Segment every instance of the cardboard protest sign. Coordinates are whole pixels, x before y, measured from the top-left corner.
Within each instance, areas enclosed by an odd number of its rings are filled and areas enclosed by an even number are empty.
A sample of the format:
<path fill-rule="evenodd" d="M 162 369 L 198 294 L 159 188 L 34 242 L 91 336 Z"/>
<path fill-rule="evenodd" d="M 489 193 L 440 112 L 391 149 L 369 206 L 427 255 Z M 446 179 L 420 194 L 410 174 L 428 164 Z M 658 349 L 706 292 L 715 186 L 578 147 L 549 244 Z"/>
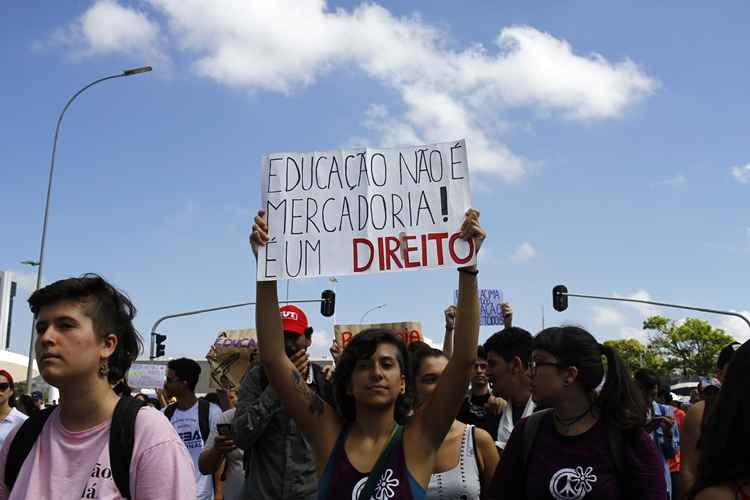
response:
<path fill-rule="evenodd" d="M 501 289 L 479 289 L 480 311 L 480 325 L 485 326 L 504 325 L 501 307 L 503 300 L 503 294 Z M 454 304 L 458 303 L 458 290 L 454 290 Z"/>
<path fill-rule="evenodd" d="M 145 388 L 155 389 L 163 387 L 166 376 L 166 366 L 162 365 L 138 363 L 134 363 L 128 371 L 127 380 L 129 386 L 140 389 Z"/>
<path fill-rule="evenodd" d="M 408 321 L 406 322 L 369 324 L 346 325 L 334 325 L 334 331 L 335 337 L 343 349 L 344 349 L 351 339 L 356 335 L 365 330 L 374 328 L 391 330 L 407 344 L 417 341 L 423 341 L 421 322 Z"/>
<path fill-rule="evenodd" d="M 391 149 L 365 149 L 302 153 L 282 153 L 265 155 L 262 161 L 261 190 L 262 208 L 267 214 L 270 242 L 258 252 L 257 279 L 261 281 L 397 271 L 410 269 L 465 266 L 475 263 L 476 251 L 473 243 L 459 239 L 459 230 L 470 204 L 470 185 L 465 140 L 447 143 Z"/>
<path fill-rule="evenodd" d="M 228 330 L 220 332 L 217 338 L 206 356 L 211 370 L 210 376 L 211 380 L 210 387 L 228 390 L 238 390 L 242 378 L 246 371 L 259 361 L 257 345 L 257 337 L 255 329 L 239 329 L 237 330 Z"/>

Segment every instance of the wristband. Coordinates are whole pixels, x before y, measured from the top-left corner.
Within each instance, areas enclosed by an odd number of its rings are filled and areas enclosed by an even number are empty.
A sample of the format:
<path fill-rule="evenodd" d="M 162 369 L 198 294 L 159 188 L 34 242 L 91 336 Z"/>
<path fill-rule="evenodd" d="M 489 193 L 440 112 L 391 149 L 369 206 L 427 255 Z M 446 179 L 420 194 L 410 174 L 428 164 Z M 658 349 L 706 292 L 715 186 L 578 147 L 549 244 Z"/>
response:
<path fill-rule="evenodd" d="M 471 275 L 476 276 L 480 273 L 479 272 L 477 269 L 473 270 L 463 267 L 459 268 L 458 267 L 458 271 L 462 273 L 465 273 Z"/>

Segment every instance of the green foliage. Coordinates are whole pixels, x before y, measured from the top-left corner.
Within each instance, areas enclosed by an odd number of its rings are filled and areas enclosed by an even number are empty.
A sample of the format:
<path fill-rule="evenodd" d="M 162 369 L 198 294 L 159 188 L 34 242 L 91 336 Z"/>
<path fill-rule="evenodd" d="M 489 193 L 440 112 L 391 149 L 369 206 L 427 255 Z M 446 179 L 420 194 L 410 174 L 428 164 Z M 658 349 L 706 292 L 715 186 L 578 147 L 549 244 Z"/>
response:
<path fill-rule="evenodd" d="M 680 371 L 683 376 L 700 376 L 713 374 L 716 370 L 716 360 L 721 349 L 734 340 L 721 329 L 714 329 L 707 321 L 691 318 L 679 323 L 662 316 L 653 316 L 644 321 L 643 326 L 644 330 L 650 331 L 650 339 L 649 348 L 662 357 L 665 361 L 664 368 L 669 372 Z"/>
<path fill-rule="evenodd" d="M 649 346 L 643 344 L 636 339 L 625 339 L 623 340 L 609 340 L 604 342 L 605 345 L 614 349 L 624 361 L 632 373 L 641 368 L 647 368 L 652 370 L 659 374 L 666 374 L 665 360 L 662 356 Z"/>

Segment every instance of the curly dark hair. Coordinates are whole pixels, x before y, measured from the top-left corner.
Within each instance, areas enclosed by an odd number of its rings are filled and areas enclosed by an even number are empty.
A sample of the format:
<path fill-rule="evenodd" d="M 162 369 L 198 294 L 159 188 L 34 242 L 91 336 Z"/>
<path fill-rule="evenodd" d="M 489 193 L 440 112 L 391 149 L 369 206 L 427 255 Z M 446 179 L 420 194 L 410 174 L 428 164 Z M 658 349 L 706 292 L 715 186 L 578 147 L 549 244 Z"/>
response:
<path fill-rule="evenodd" d="M 546 351 L 553 355 L 563 364 L 569 367 L 574 366 L 578 371 L 578 377 L 586 391 L 593 394 L 605 376 L 605 366 L 601 357 L 606 357 L 606 379 L 602 388 L 596 399 L 596 403 L 605 421 L 610 422 L 623 430 L 636 431 L 642 428 L 645 423 L 646 409 L 642 394 L 633 381 L 627 367 L 617 353 L 610 347 L 601 345 L 588 331 L 576 326 L 550 327 L 540 332 L 533 340 L 533 349 Z"/>
<path fill-rule="evenodd" d="M 356 401 L 348 392 L 356 363 L 360 360 L 369 359 L 375 352 L 380 344 L 387 343 L 397 348 L 397 360 L 406 381 L 406 392 L 398 397 L 394 410 L 394 419 L 401 424 L 405 424 L 412 409 L 411 400 L 411 372 L 409 364 L 409 355 L 406 347 L 402 340 L 391 331 L 386 329 L 369 329 L 363 331 L 352 338 L 342 353 L 334 373 L 333 384 L 335 400 L 340 413 L 347 422 L 354 422 L 356 418 Z"/>
<path fill-rule="evenodd" d="M 143 348 L 142 338 L 132 323 L 137 311 L 127 296 L 97 274 L 89 273 L 80 277 L 60 280 L 34 292 L 28 300 L 32 314 L 36 316 L 43 307 L 66 301 L 79 302 L 83 307 L 84 314 L 91 318 L 96 335 L 103 339 L 110 334 L 116 334 L 118 341 L 115 350 L 108 360 L 109 371 L 108 379 L 111 384 L 115 384 L 124 378 L 128 370 Z"/>

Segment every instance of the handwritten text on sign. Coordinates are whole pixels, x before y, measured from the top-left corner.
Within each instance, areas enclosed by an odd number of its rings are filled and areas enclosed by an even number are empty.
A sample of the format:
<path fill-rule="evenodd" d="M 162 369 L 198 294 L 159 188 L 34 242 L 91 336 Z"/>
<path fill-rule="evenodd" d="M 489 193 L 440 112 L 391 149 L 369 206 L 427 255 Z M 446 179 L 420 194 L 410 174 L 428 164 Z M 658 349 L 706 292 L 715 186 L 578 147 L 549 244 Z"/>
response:
<path fill-rule="evenodd" d="M 503 300 L 503 294 L 501 289 L 482 289 L 479 291 L 480 307 L 480 325 L 503 325 L 503 316 L 501 308 Z M 458 298 L 458 291 L 454 291 L 454 304 L 457 304 Z"/>
<path fill-rule="evenodd" d="M 337 150 L 324 152 L 271 154 L 263 157 L 261 187 L 262 208 L 267 214 L 270 241 L 258 254 L 258 281 L 383 272 L 429 267 L 456 267 L 474 263 L 476 251 L 473 244 L 461 240 L 458 232 L 470 203 L 470 187 L 465 140 L 455 142 L 394 149 Z"/>

